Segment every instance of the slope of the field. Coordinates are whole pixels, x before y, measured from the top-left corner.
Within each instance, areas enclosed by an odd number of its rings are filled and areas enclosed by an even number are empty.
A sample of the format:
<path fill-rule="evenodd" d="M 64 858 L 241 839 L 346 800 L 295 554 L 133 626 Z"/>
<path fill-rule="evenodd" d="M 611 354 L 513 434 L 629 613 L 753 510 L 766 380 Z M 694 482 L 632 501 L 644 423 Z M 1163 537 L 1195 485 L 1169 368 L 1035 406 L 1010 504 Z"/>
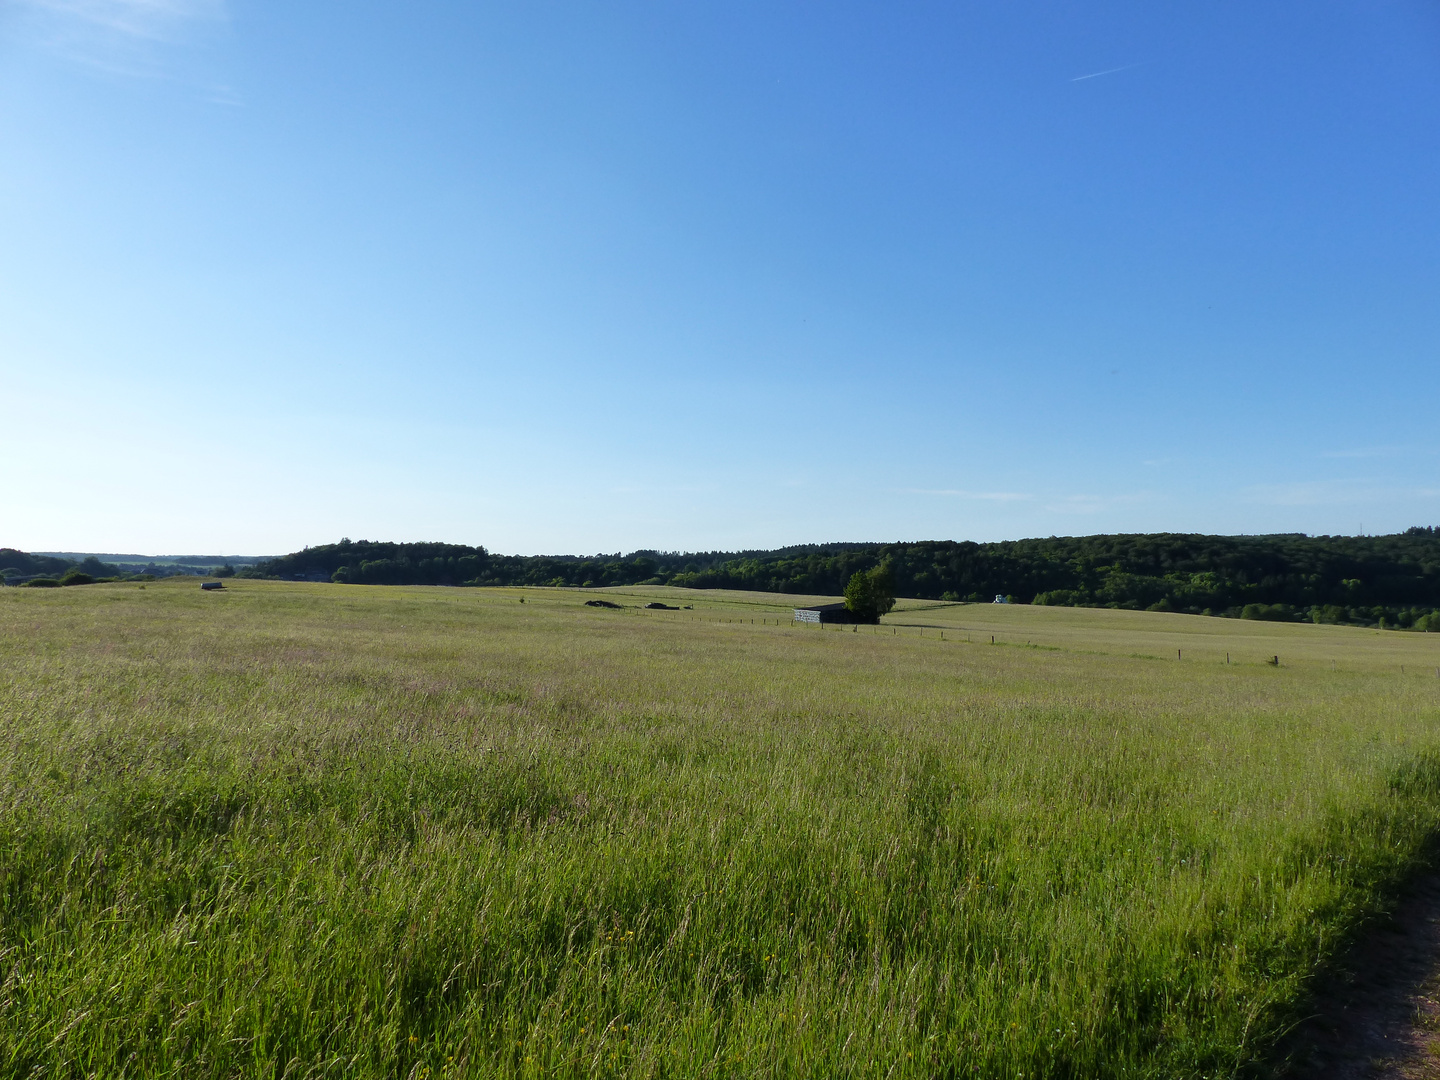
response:
<path fill-rule="evenodd" d="M 953 603 L 901 598 L 879 627 L 828 626 L 828 632 L 904 633 L 974 643 L 1026 646 L 1140 658 L 1177 659 L 1238 664 L 1270 663 L 1277 656 L 1282 665 L 1393 673 L 1440 679 L 1440 634 L 1216 618 L 1195 615 L 1084 608 L 1049 608 L 1026 605 Z M 763 616 L 789 621 L 795 607 L 837 602 L 842 598 L 637 586 L 600 590 L 556 591 L 584 598 L 602 597 L 636 607 L 652 601 L 693 607 L 687 618 Z"/>
<path fill-rule="evenodd" d="M 793 597 L 672 590 L 451 590 L 242 582 L 213 594 L 181 581 L 0 592 L 0 1076 L 471 1075 L 1230 1077 L 1257 1064 L 1303 1006 L 1308 979 L 1425 854 L 1440 825 L 1440 643 L 1436 636 L 1123 612 L 903 602 L 878 628 L 792 626 Z M 652 598 L 690 610 L 643 610 Z"/>

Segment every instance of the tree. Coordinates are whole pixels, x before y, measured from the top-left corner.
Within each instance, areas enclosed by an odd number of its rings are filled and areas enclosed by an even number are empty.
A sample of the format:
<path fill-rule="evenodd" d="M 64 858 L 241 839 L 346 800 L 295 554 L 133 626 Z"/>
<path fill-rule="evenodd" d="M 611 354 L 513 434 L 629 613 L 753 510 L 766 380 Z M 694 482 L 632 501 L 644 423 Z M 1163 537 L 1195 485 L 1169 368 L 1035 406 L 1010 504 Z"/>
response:
<path fill-rule="evenodd" d="M 888 564 L 883 564 L 866 571 L 857 571 L 851 577 L 844 591 L 846 608 L 859 621 L 867 623 L 878 623 L 881 616 L 889 612 L 894 607 L 893 583 Z"/>

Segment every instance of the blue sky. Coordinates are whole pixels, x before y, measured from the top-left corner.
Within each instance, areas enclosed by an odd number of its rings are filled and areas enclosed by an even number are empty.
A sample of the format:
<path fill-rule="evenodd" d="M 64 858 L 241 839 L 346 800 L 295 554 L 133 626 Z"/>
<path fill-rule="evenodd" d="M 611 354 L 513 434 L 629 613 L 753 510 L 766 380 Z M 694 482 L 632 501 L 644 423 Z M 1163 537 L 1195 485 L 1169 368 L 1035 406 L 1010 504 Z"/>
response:
<path fill-rule="evenodd" d="M 523 553 L 760 547 L 833 540 L 988 539 L 1111 531 L 1381 532 L 1440 522 L 1440 9 L 1429 3 L 1252 4 L 272 3 L 267 0 L 3 0 L 0 4 L 0 545 L 45 550 L 280 552 L 340 538 L 442 539 Z"/>

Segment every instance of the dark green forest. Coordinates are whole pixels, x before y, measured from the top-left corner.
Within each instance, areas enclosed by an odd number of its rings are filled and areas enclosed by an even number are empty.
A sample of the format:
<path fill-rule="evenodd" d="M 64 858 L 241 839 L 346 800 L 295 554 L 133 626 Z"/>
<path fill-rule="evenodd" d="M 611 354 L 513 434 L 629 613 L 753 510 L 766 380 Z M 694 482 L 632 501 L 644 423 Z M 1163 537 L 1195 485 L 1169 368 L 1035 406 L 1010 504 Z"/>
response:
<path fill-rule="evenodd" d="M 28 553 L 9 548 L 0 548 L 0 580 L 7 584 L 28 584 L 35 582 L 42 584 L 84 584 L 120 576 L 119 569 L 92 556 L 77 560 Z"/>
<path fill-rule="evenodd" d="M 23 552 L 12 548 L 0 548 L 0 581 L 7 585 L 88 584 L 98 581 L 124 580 L 147 581 L 162 577 L 181 575 L 233 576 L 235 569 L 228 564 L 203 566 L 204 559 L 174 560 L 158 565 L 154 562 L 144 563 L 109 563 L 94 555 L 57 556 Z"/>
<path fill-rule="evenodd" d="M 0 548 L 0 575 L 7 579 L 45 575 L 59 577 L 74 565 L 68 560 L 28 553 L 9 548 Z"/>
<path fill-rule="evenodd" d="M 1131 534 L 1044 538 L 992 543 L 941 541 L 807 545 L 767 551 L 679 553 L 642 550 L 626 554 L 583 556 L 506 556 L 459 544 L 349 541 L 314 547 L 240 570 L 239 575 L 348 583 L 473 586 L 508 585 L 592 587 L 643 584 L 830 595 L 841 595 L 854 572 L 886 566 L 899 596 L 983 603 L 1001 595 L 1011 602 L 1168 611 L 1285 621 L 1307 621 L 1440 631 L 1440 529 L 1419 527 L 1386 536 Z"/>

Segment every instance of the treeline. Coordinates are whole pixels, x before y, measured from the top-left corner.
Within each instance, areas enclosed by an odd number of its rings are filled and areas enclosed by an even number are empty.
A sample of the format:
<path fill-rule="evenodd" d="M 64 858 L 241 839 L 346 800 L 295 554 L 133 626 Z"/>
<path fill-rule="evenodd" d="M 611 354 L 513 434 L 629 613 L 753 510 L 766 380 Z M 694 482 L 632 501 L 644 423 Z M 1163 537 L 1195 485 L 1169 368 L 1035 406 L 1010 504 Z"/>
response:
<path fill-rule="evenodd" d="M 42 576 L 59 577 L 76 565 L 70 560 L 32 554 L 9 548 L 0 548 L 0 576 L 5 579 L 28 578 Z"/>
<path fill-rule="evenodd" d="M 556 586 L 589 587 L 646 584 L 838 596 L 855 572 L 887 566 L 897 595 L 941 600 L 990 601 L 999 595 L 1012 602 L 1184 612 L 1251 618 L 1440 630 L 1440 530 L 1419 527 L 1388 536 L 1340 537 L 1293 534 L 1230 537 L 1193 534 L 1131 534 L 1049 538 L 993 543 L 933 541 L 911 543 L 806 545 L 769 551 L 686 553 L 647 551 L 589 556 L 501 556 L 480 547 L 434 543 L 403 544 L 345 540 L 277 558 L 238 572 L 246 576 L 372 584 Z"/>
<path fill-rule="evenodd" d="M 0 582 L 13 586 L 23 585 L 44 587 L 54 585 L 90 584 L 99 581 L 147 581 L 162 577 L 205 572 L 197 567 L 165 564 L 160 566 L 153 564 L 140 568 L 129 565 L 108 563 L 93 555 L 78 559 L 34 554 L 8 548 L 0 548 Z M 232 577 L 236 569 L 227 564 L 208 569 L 209 576 Z"/>
<path fill-rule="evenodd" d="M 98 580 L 116 580 L 124 576 L 118 567 L 104 563 L 92 556 L 79 560 L 32 554 L 8 548 L 0 548 L 0 581 L 7 585 L 56 586 L 62 585 L 91 584 Z"/>

